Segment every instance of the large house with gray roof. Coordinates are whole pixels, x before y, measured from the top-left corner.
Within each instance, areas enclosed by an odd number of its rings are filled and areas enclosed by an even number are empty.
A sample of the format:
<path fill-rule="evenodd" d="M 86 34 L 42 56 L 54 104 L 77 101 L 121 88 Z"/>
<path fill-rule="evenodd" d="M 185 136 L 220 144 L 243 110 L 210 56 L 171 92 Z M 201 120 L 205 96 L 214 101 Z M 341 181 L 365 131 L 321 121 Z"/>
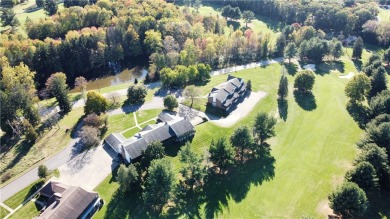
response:
<path fill-rule="evenodd" d="M 61 219 L 65 218 L 74 219 L 79 219 L 91 218 L 94 213 L 100 208 L 103 202 L 99 197 L 98 194 L 99 193 L 88 191 L 80 187 L 66 185 L 59 182 L 49 181 L 39 192 L 40 197 L 44 200 L 45 207 L 41 211 L 41 213 L 38 217 L 38 219 Z"/>
<path fill-rule="evenodd" d="M 146 149 L 150 143 L 155 142 L 160 142 L 164 144 L 172 142 L 183 142 L 187 140 L 192 137 L 195 133 L 194 126 L 185 118 L 174 115 L 165 112 L 161 112 L 158 118 L 159 123 L 146 126 L 138 133 L 134 136 L 127 139 L 119 133 L 113 133 L 108 136 L 104 141 L 119 154 L 123 157 L 126 162 L 130 163 L 134 159 L 141 156 L 142 151 Z"/>
<path fill-rule="evenodd" d="M 247 85 L 242 78 L 235 77 L 230 75 L 228 75 L 227 81 L 221 84 L 220 84 L 212 89 L 208 96 L 208 103 L 212 105 L 213 106 L 226 111 L 229 111 L 234 104 L 242 97 L 246 94 L 247 89 Z"/>

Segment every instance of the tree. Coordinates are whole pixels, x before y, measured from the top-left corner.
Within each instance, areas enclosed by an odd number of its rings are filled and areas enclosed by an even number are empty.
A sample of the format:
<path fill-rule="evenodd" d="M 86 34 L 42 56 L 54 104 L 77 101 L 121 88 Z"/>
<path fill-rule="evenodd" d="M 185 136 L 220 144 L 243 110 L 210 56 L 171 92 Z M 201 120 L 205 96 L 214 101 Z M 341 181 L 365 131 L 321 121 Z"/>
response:
<path fill-rule="evenodd" d="M 171 196 L 171 193 L 174 187 L 174 177 L 175 175 L 173 171 L 173 167 L 171 163 L 167 158 L 162 158 L 164 159 L 153 160 L 148 170 L 148 175 L 146 181 L 145 187 L 142 196 L 146 205 L 153 207 L 156 210 L 161 211 L 164 205 L 167 203 Z"/>
<path fill-rule="evenodd" d="M 191 106 L 190 104 L 191 109 L 193 107 L 194 99 L 198 97 L 199 97 L 200 93 L 200 90 L 196 87 L 193 85 L 189 85 L 191 86 L 188 86 L 184 89 L 183 94 L 183 95 L 186 99 L 190 99 L 191 101 Z"/>
<path fill-rule="evenodd" d="M 68 95 L 68 86 L 66 83 L 66 75 L 63 73 L 59 72 L 53 74 L 47 79 L 46 83 L 46 87 L 47 91 L 51 93 L 56 99 L 58 101 L 60 109 L 65 113 L 67 113 L 71 111 L 71 107 L 70 102 Z"/>
<path fill-rule="evenodd" d="M 389 181 L 390 181 L 389 176 L 390 178 L 390 168 L 388 164 L 388 156 L 385 149 L 380 147 L 373 143 L 368 143 L 370 144 L 365 144 L 362 149 L 363 149 L 355 161 L 355 163 L 367 162 L 371 164 L 374 168 L 379 180 L 379 184 L 382 185 L 388 185 Z"/>
<path fill-rule="evenodd" d="M 236 128 L 231 137 L 230 136 L 230 141 L 232 145 L 232 146 L 236 147 L 242 163 L 244 162 L 245 154 L 245 150 L 247 150 L 251 149 L 253 143 L 253 139 L 250 131 L 248 127 L 246 126 L 241 126 L 237 128 Z"/>
<path fill-rule="evenodd" d="M 206 176 L 207 172 L 207 170 L 204 164 L 202 164 L 203 160 L 200 156 L 195 153 L 191 148 L 191 145 L 188 141 L 185 146 L 182 147 L 178 153 L 181 162 L 182 162 L 183 166 L 180 171 L 180 172 L 184 178 L 184 182 L 187 187 L 192 191 L 202 185 L 204 177 Z"/>
<path fill-rule="evenodd" d="M 253 130 L 255 138 L 260 144 L 261 145 L 268 139 L 271 137 L 275 136 L 275 132 L 274 130 L 276 123 L 276 119 L 270 115 L 267 114 L 263 112 L 262 112 L 258 114 L 257 115 L 255 119 L 254 130 Z"/>
<path fill-rule="evenodd" d="M 35 3 L 36 1 L 36 6 L 39 7 L 43 7 L 45 4 L 45 0 L 36 0 Z"/>
<path fill-rule="evenodd" d="M 284 100 L 288 95 L 288 80 L 286 76 L 281 76 L 281 77 L 278 90 L 278 95 L 280 99 Z"/>
<path fill-rule="evenodd" d="M 44 165 L 40 165 L 38 168 L 38 174 L 39 178 L 45 178 L 49 175 L 49 171 L 47 167 Z"/>
<path fill-rule="evenodd" d="M 165 155 L 165 150 L 161 142 L 152 142 L 147 146 L 146 150 L 142 151 L 141 154 L 141 165 L 144 169 L 148 168 L 152 160 L 159 159 L 163 158 Z"/>
<path fill-rule="evenodd" d="M 107 98 L 110 100 L 113 105 L 114 105 L 118 103 L 119 103 L 120 97 L 119 93 L 117 92 L 111 92 L 107 94 Z"/>
<path fill-rule="evenodd" d="M 390 91 L 388 90 L 384 90 L 372 98 L 370 102 L 369 101 L 370 111 L 371 117 L 374 118 L 380 115 L 381 114 L 390 114 Z"/>
<path fill-rule="evenodd" d="M 93 127 L 98 128 L 102 125 L 102 122 L 100 118 L 97 114 L 93 113 L 89 114 L 83 119 L 83 121 L 84 125 Z"/>
<path fill-rule="evenodd" d="M 44 10 L 46 11 L 47 15 L 51 16 L 55 14 L 58 10 L 58 6 L 56 0 L 46 0 L 44 6 Z"/>
<path fill-rule="evenodd" d="M 252 84 L 251 80 L 248 80 L 247 83 L 247 89 L 248 91 L 252 91 Z"/>
<path fill-rule="evenodd" d="M 127 95 L 127 99 L 129 103 L 134 104 L 143 103 L 147 94 L 147 90 L 145 86 L 141 85 L 132 85 L 128 88 Z"/>
<path fill-rule="evenodd" d="M 298 92 L 304 92 L 311 91 L 313 87 L 315 81 L 315 77 L 312 71 L 308 70 L 304 70 L 304 71 L 299 72 L 295 79 L 294 84 L 294 88 L 298 89 Z"/>
<path fill-rule="evenodd" d="M 296 46 L 294 42 L 290 42 L 290 44 L 289 42 L 284 50 L 284 56 L 289 59 L 289 64 L 291 60 L 291 59 L 295 57 L 297 55 L 298 51 Z"/>
<path fill-rule="evenodd" d="M 330 206 L 335 213 L 347 218 L 352 217 L 357 217 L 362 216 L 365 212 L 368 206 L 368 201 L 365 193 L 359 186 L 354 183 L 346 182 L 329 195 Z"/>
<path fill-rule="evenodd" d="M 193 6 L 198 14 L 199 10 L 199 9 L 202 5 L 202 1 L 200 0 L 195 0 Z"/>
<path fill-rule="evenodd" d="M 354 169 L 353 169 L 347 172 L 345 177 L 347 181 L 355 183 L 366 192 L 372 191 L 378 187 L 378 180 L 375 169 L 374 168 L 370 163 L 364 161 L 359 163 L 358 164 Z"/>
<path fill-rule="evenodd" d="M 247 28 L 247 24 L 250 23 L 251 23 L 252 20 L 255 19 L 254 13 L 251 11 L 247 10 L 242 13 L 242 17 L 244 20 Z"/>
<path fill-rule="evenodd" d="M 343 55 L 343 51 L 342 48 L 343 50 L 342 43 L 340 41 L 336 40 L 332 40 L 331 42 L 330 49 L 330 54 L 333 56 L 334 60 L 335 60 L 339 58 Z"/>
<path fill-rule="evenodd" d="M 106 98 L 99 93 L 95 91 L 89 91 L 87 95 L 87 99 L 86 103 L 84 107 L 84 113 L 87 114 L 95 113 L 99 115 L 107 110 L 108 104 Z"/>
<path fill-rule="evenodd" d="M 145 38 L 144 42 L 146 53 L 149 55 L 153 53 L 158 52 L 163 48 L 162 40 L 162 36 L 160 32 L 158 31 L 153 30 L 149 30 L 145 32 Z"/>
<path fill-rule="evenodd" d="M 381 66 L 375 70 L 374 71 L 371 78 L 371 86 L 370 95 L 371 97 L 375 96 L 382 91 L 387 89 L 387 74 L 386 69 L 382 66 Z"/>
<path fill-rule="evenodd" d="M 357 74 L 348 82 L 345 88 L 345 92 L 347 97 L 349 97 L 351 101 L 356 102 L 360 102 L 364 100 L 365 98 L 369 93 L 371 89 L 371 85 L 370 80 L 365 74 Z"/>
<path fill-rule="evenodd" d="M 85 99 L 85 93 L 88 82 L 84 77 L 80 76 L 75 79 L 75 87 L 79 89 L 81 93 L 83 98 Z"/>
<path fill-rule="evenodd" d="M 387 63 L 388 66 L 390 62 L 390 47 L 384 51 L 383 57 L 383 61 Z"/>
<path fill-rule="evenodd" d="M 224 168 L 226 168 L 229 164 L 233 163 L 234 157 L 234 150 L 230 143 L 223 137 L 221 137 L 215 142 L 212 140 L 209 151 L 210 155 L 210 159 L 216 166 L 220 168 L 220 173 L 222 173 Z"/>
<path fill-rule="evenodd" d="M 7 25 L 14 27 L 19 25 L 19 21 L 18 20 L 15 16 L 16 15 L 13 9 L 5 8 L 1 8 L 0 11 L 1 15 L 0 16 L 1 25 L 4 27 L 9 26 Z"/>
<path fill-rule="evenodd" d="M 27 141 L 32 143 L 36 143 L 35 142 L 38 137 L 38 135 L 34 128 L 32 127 L 30 123 L 29 124 L 28 122 L 29 126 L 26 131 L 26 136 L 25 136 Z"/>
<path fill-rule="evenodd" d="M 363 41 L 361 37 L 359 37 L 359 38 L 355 40 L 353 47 L 353 49 L 352 58 L 357 59 L 361 59 L 363 50 Z"/>
<path fill-rule="evenodd" d="M 80 140 L 83 145 L 84 145 L 86 149 L 90 149 L 90 148 L 98 146 L 100 144 L 99 131 L 97 128 L 90 126 L 83 126 L 80 132 L 79 133 Z"/>
<path fill-rule="evenodd" d="M 130 164 L 127 168 L 125 165 L 121 164 L 118 170 L 117 179 L 117 180 L 120 185 L 120 189 L 127 192 L 131 190 L 131 189 L 138 180 L 139 176 L 138 171 L 137 173 L 136 167 L 132 164 Z"/>
<path fill-rule="evenodd" d="M 178 103 L 176 97 L 172 96 L 173 95 L 169 95 L 164 98 L 164 107 L 171 111 L 175 108 L 179 107 L 178 106 Z"/>
<path fill-rule="evenodd" d="M 233 9 L 230 5 L 226 5 L 228 6 L 224 6 L 221 10 L 221 14 L 226 20 L 229 16 L 230 17 L 231 14 Z"/>

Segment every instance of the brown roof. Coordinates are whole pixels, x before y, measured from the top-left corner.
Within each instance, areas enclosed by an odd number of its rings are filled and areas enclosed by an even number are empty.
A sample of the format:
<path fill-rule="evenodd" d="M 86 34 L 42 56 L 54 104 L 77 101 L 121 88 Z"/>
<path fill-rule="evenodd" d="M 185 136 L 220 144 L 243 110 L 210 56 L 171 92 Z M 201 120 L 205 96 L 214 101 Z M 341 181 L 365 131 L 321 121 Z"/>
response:
<path fill-rule="evenodd" d="M 51 197 L 54 193 L 57 193 L 62 194 L 65 190 L 69 188 L 70 187 L 66 185 L 58 182 L 51 181 L 45 185 L 40 191 L 40 194 L 47 197 Z"/>
<path fill-rule="evenodd" d="M 63 191 L 61 195 L 57 197 L 55 201 L 50 204 L 38 218 L 45 219 L 61 219 L 65 218 L 70 219 L 74 218 L 75 219 L 81 216 L 82 214 L 92 202 L 98 198 L 98 193 L 94 192 L 89 192 L 79 187 L 71 186 L 64 191 Z"/>

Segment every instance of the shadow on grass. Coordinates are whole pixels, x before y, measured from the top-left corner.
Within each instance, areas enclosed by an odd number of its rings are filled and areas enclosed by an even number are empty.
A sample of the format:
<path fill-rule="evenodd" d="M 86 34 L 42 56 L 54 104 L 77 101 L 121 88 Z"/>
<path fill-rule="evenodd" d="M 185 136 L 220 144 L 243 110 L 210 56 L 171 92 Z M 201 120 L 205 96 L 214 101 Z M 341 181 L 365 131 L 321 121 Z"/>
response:
<path fill-rule="evenodd" d="M 300 92 L 297 90 L 294 91 L 294 96 L 295 100 L 299 106 L 303 109 L 307 111 L 311 111 L 316 109 L 317 107 L 315 97 L 311 92 Z"/>
<path fill-rule="evenodd" d="M 23 202 L 23 203 L 28 200 L 28 198 L 32 195 L 45 184 L 45 181 L 44 180 L 40 180 L 33 185 L 25 196 Z"/>
<path fill-rule="evenodd" d="M 294 76 L 297 72 L 298 70 L 297 65 L 296 65 L 293 63 L 285 63 L 284 65 L 284 69 L 286 70 L 289 75 Z"/>
<path fill-rule="evenodd" d="M 363 64 L 361 60 L 358 60 L 354 59 L 353 62 L 355 66 L 355 67 L 359 73 L 362 69 L 362 66 Z"/>
<path fill-rule="evenodd" d="M 360 128 L 364 128 L 367 123 L 369 120 L 369 109 L 365 106 L 359 103 L 351 102 L 350 101 L 347 105 L 347 110 L 350 115 L 358 124 Z"/>
<path fill-rule="evenodd" d="M 345 63 L 341 61 L 331 61 L 327 62 L 324 62 L 318 65 L 317 65 L 316 69 L 317 68 L 316 72 L 317 74 L 322 76 L 326 74 L 329 74 L 332 70 L 336 70 L 340 72 L 341 73 L 345 71 Z"/>
<path fill-rule="evenodd" d="M 172 157 L 176 157 L 177 156 L 180 149 L 180 148 L 186 144 L 186 141 L 182 142 L 177 142 L 171 141 L 173 142 L 165 143 L 164 144 L 165 152 L 166 156 Z M 193 139 L 194 136 L 187 140 L 191 143 Z"/>
<path fill-rule="evenodd" d="M 288 104 L 287 100 L 283 99 L 278 99 L 278 107 L 279 117 L 285 121 L 287 120 L 288 112 Z"/>
<path fill-rule="evenodd" d="M 22 158 L 27 155 L 31 148 L 33 144 L 24 140 L 20 143 L 21 144 L 16 145 L 16 149 L 15 151 L 17 154 L 12 160 L 6 167 L 2 168 L 2 170 L 0 173 L 2 174 L 7 170 L 11 169 L 16 165 L 17 165 Z M 5 147 L 9 147 L 10 148 L 9 146 L 5 146 Z M 2 147 L 4 146 L 3 144 Z M 6 154 L 5 152 L 4 155 Z M 3 157 L 3 154 L 2 155 Z"/>
<path fill-rule="evenodd" d="M 237 202 L 241 202 L 246 197 L 249 190 L 252 185 L 256 186 L 261 185 L 264 181 L 268 181 L 274 178 L 275 174 L 274 169 L 275 161 L 274 157 L 270 154 L 270 148 L 264 147 L 258 158 L 250 160 L 244 164 L 234 167 L 229 168 L 226 174 L 217 174 L 213 168 L 210 169 L 208 174 L 205 179 L 203 190 L 192 192 L 187 192 L 180 200 L 180 204 L 177 204 L 175 208 L 169 210 L 169 218 L 177 218 L 181 216 L 189 218 L 201 218 L 200 213 L 201 206 L 205 205 L 205 218 L 216 218 L 223 210 L 223 208 L 228 206 L 229 199 L 233 199 Z"/>

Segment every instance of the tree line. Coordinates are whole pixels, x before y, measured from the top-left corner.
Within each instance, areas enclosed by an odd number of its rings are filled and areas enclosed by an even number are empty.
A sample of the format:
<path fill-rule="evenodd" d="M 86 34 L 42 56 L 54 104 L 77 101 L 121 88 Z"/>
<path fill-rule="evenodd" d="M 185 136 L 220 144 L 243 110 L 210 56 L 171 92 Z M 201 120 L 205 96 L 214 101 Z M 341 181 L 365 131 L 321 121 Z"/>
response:
<path fill-rule="evenodd" d="M 366 213 L 369 206 L 369 202 L 374 200 L 381 190 L 386 190 L 390 189 L 390 144 L 390 93 L 387 87 L 386 69 L 383 66 L 383 57 L 373 54 L 362 68 L 363 73 L 354 76 L 350 82 L 346 85 L 345 92 L 349 100 L 347 108 L 351 115 L 365 131 L 363 138 L 357 144 L 361 151 L 354 162 L 354 167 L 345 174 L 345 182 L 329 195 L 330 205 L 334 212 L 344 217 L 359 217 Z M 368 107 L 363 103 L 368 101 Z"/>

